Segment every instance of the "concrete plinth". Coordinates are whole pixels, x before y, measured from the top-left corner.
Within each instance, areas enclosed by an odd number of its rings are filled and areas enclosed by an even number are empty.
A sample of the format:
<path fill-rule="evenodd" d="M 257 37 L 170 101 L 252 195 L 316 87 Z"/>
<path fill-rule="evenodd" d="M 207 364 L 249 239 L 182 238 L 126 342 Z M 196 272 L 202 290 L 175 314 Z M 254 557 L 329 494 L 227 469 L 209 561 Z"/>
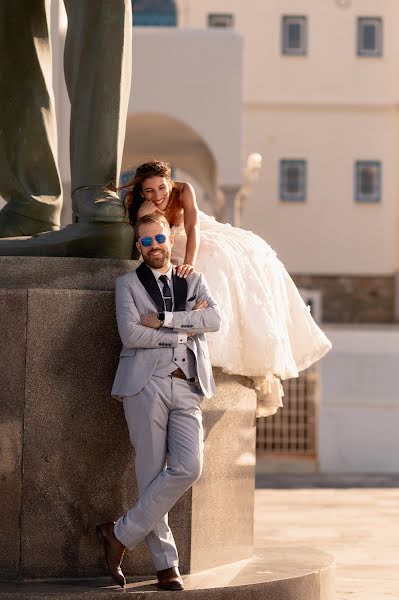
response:
<path fill-rule="evenodd" d="M 109 396 L 120 348 L 114 313 L 114 283 L 116 276 L 134 268 L 135 263 L 128 261 L 58 258 L 0 257 L 0 449 L 1 453 L 0 520 L 0 577 L 14 580 L 56 577 L 94 577 L 106 574 L 102 551 L 94 535 L 94 524 L 117 518 L 136 501 L 133 455 L 121 405 Z M 198 483 L 181 498 L 170 513 L 170 521 L 179 549 L 182 573 L 187 573 L 250 557 L 253 551 L 253 521 L 255 442 L 255 394 L 244 377 L 227 376 L 216 370 L 217 396 L 203 404 L 206 445 L 204 473 Z M 125 574 L 133 576 L 152 573 L 155 569 L 143 543 L 124 560 Z"/>
<path fill-rule="evenodd" d="M 334 600 L 334 561 L 330 555 L 313 549 L 278 546 L 264 550 L 258 550 L 252 559 L 232 563 L 226 566 L 218 567 L 183 577 L 186 591 L 172 592 L 158 591 L 155 578 L 135 579 L 128 579 L 125 591 L 136 600 L 145 600 L 153 598 L 153 594 L 158 592 L 169 600 L 193 599 L 198 600 Z M 116 593 L 124 593 L 119 587 L 109 584 L 109 580 L 91 580 L 57 581 L 48 582 L 0 584 L 0 593 L 2 600 L 24 600 L 36 598 L 42 600 L 113 600 Z"/>

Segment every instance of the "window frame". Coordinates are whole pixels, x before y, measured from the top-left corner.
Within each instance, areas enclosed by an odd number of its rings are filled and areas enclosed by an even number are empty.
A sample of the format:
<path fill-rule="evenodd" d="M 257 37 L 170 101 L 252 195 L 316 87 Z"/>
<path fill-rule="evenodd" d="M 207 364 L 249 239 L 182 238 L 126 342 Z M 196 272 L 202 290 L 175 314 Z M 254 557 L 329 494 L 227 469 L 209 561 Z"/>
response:
<path fill-rule="evenodd" d="M 235 24 L 235 17 L 234 13 L 219 13 L 214 12 L 210 13 L 207 13 L 207 27 L 210 28 L 222 28 L 220 29 L 229 28 L 234 28 Z M 229 21 L 229 23 L 228 24 L 220 25 L 211 24 L 212 18 L 216 18 L 214 19 L 220 18 L 221 20 L 225 19 Z"/>
<path fill-rule="evenodd" d="M 356 160 L 354 167 L 354 177 L 355 199 L 356 203 L 381 203 L 382 197 L 382 162 L 378 160 Z M 376 180 L 374 184 L 374 190 L 372 194 L 363 194 L 361 191 L 361 172 L 362 168 L 369 168 L 374 166 L 376 169 Z"/>
<path fill-rule="evenodd" d="M 383 57 L 383 17 L 361 16 L 357 18 L 357 55 L 361 57 Z M 375 49 L 371 50 L 362 47 L 363 35 L 363 27 L 371 24 L 375 25 L 376 45 Z"/>
<path fill-rule="evenodd" d="M 280 173 L 279 190 L 279 200 L 285 202 L 306 202 L 307 194 L 307 160 L 303 159 L 281 159 L 279 173 Z M 296 193 L 291 193 L 286 190 L 286 179 L 287 169 L 294 165 L 301 168 L 300 177 L 300 191 Z"/>
<path fill-rule="evenodd" d="M 305 15 L 282 15 L 281 22 L 281 53 L 285 56 L 306 56 L 308 53 L 308 17 Z M 300 48 L 290 48 L 288 44 L 289 40 L 289 25 L 296 22 L 300 27 L 301 44 Z"/>
<path fill-rule="evenodd" d="M 176 4 L 176 0 L 170 0 L 163 6 L 157 10 L 151 6 L 151 2 L 139 2 L 139 6 L 135 5 L 134 0 L 132 0 L 132 7 L 133 27 L 178 27 L 178 9 Z"/>

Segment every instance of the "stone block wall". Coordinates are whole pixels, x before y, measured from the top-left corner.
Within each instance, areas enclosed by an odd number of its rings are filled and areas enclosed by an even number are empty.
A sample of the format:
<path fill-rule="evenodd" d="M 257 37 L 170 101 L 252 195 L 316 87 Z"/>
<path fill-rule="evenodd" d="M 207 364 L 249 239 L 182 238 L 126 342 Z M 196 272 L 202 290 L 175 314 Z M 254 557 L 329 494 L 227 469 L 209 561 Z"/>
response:
<path fill-rule="evenodd" d="M 101 548 L 94 534 L 95 524 L 120 517 L 137 499 L 134 471 L 134 453 L 131 447 L 121 404 L 109 396 L 121 346 L 116 326 L 113 289 L 116 276 L 134 268 L 134 262 L 90 259 L 0 257 L 0 579 L 98 576 L 107 574 Z M 255 460 L 255 393 L 244 377 L 226 375 L 216 368 L 217 396 L 203 402 L 205 445 L 204 473 L 194 487 L 186 492 L 170 512 L 170 521 L 179 551 L 182 572 L 204 569 L 251 556 L 253 549 L 253 515 Z M 148 552 L 143 542 L 124 560 L 124 570 L 128 575 L 150 574 L 155 572 Z"/>
<path fill-rule="evenodd" d="M 393 275 L 379 276 L 338 275 L 305 275 L 297 274 L 291 276 L 298 287 L 310 290 L 320 290 L 322 295 L 322 322 L 327 323 L 395 323 L 395 280 Z"/>

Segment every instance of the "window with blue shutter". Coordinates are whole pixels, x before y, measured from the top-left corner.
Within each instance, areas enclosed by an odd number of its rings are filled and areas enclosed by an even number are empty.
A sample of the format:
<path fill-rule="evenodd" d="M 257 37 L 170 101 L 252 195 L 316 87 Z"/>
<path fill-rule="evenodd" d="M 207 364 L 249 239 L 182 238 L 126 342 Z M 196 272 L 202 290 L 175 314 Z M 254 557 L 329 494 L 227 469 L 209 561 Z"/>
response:
<path fill-rule="evenodd" d="M 207 18 L 208 27 L 234 28 L 234 15 L 231 13 L 208 13 Z"/>
<path fill-rule="evenodd" d="M 307 16 L 282 16 L 282 53 L 286 55 L 307 55 Z"/>
<path fill-rule="evenodd" d="M 359 17 L 357 21 L 357 52 L 359 56 L 379 57 L 383 55 L 383 23 L 381 18 L 377 17 Z"/>
<path fill-rule="evenodd" d="M 280 161 L 280 199 L 284 201 L 306 201 L 306 170 L 307 164 L 305 160 L 289 160 L 285 159 Z"/>
<path fill-rule="evenodd" d="M 133 26 L 152 26 L 173 27 L 177 26 L 177 14 L 176 5 L 174 0 L 132 0 L 133 18 Z"/>
<path fill-rule="evenodd" d="M 355 166 L 355 198 L 356 202 L 376 203 L 381 201 L 381 161 L 356 161 Z"/>

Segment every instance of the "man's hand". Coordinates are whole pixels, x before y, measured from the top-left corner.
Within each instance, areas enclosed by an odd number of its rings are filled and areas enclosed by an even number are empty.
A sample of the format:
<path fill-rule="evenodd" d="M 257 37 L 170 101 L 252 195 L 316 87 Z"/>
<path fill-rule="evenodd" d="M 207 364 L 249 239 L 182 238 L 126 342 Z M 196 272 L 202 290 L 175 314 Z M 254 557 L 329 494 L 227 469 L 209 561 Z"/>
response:
<path fill-rule="evenodd" d="M 160 321 L 159 321 L 157 313 L 150 313 L 148 314 L 140 315 L 140 322 L 143 326 L 152 328 L 156 329 L 160 328 Z"/>
<path fill-rule="evenodd" d="M 192 309 L 193 310 L 198 310 L 203 309 L 208 307 L 208 302 L 205 300 L 199 300 L 194 306 Z M 197 335 L 195 331 L 188 331 L 187 334 L 188 337 L 193 337 L 196 335 Z"/>
<path fill-rule="evenodd" d="M 193 310 L 198 310 L 203 309 L 208 307 L 208 302 L 205 300 L 199 300 L 192 309 Z"/>
<path fill-rule="evenodd" d="M 157 313 L 151 313 L 145 314 L 140 316 L 140 321 L 141 325 L 147 327 L 157 329 L 161 327 L 158 317 Z M 199 300 L 194 306 L 191 310 L 198 310 L 203 309 L 208 307 L 208 302 L 205 300 Z M 187 332 L 188 337 L 195 335 L 195 332 Z"/>

